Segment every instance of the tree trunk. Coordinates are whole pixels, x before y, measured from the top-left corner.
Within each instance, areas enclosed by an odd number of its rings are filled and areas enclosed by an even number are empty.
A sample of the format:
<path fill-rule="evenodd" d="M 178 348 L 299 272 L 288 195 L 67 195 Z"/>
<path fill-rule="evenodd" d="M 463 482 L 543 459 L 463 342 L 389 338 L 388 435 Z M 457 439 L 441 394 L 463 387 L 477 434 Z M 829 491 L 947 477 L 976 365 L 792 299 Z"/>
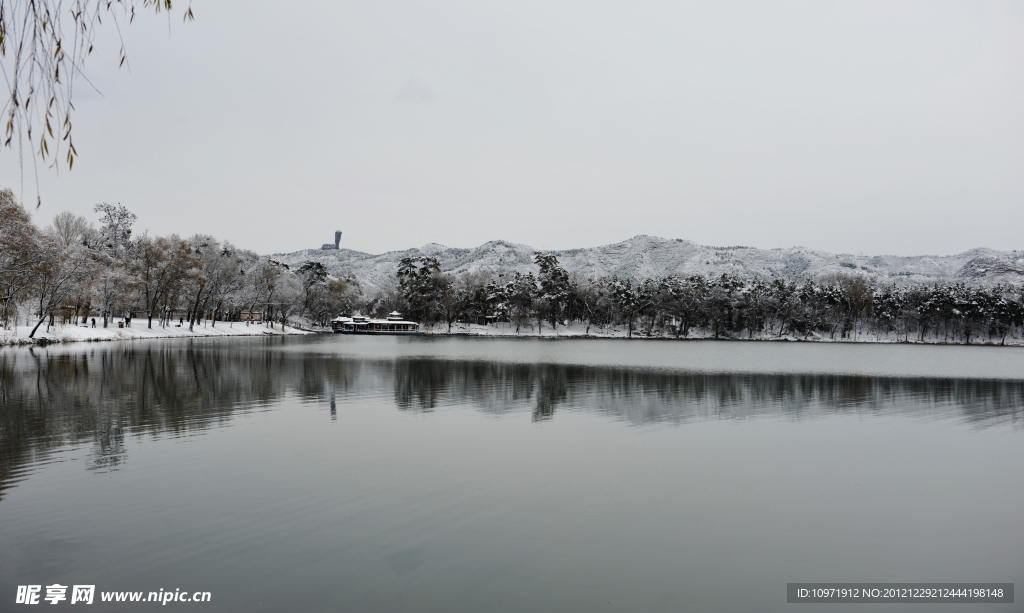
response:
<path fill-rule="evenodd" d="M 29 338 L 34 338 L 35 333 L 41 325 L 46 319 L 46 314 L 44 313 L 30 333 Z"/>
<path fill-rule="evenodd" d="M 191 310 L 189 328 L 189 332 L 193 332 L 196 313 L 198 310 L 199 303 L 203 288 L 202 284 L 197 292 L 196 299 Z"/>

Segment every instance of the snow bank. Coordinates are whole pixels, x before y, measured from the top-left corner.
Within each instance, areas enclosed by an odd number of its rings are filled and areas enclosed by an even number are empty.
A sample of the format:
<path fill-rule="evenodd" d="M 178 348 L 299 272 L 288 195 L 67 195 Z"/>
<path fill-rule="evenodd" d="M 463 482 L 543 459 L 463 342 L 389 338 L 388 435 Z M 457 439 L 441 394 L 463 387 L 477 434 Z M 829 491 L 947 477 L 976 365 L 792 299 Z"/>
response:
<path fill-rule="evenodd" d="M 51 326 L 47 333 L 45 325 L 40 327 L 34 338 L 29 338 L 32 328 L 28 326 L 22 326 L 9 330 L 0 329 L 0 345 L 64 342 L 132 340 L 164 338 L 183 338 L 274 335 L 302 335 L 311 333 L 290 326 L 283 330 L 279 323 L 272 329 L 262 324 L 253 324 L 218 322 L 217 327 L 196 325 L 194 331 L 190 332 L 187 324 L 182 326 L 174 325 L 163 327 L 156 325 L 152 328 L 147 328 L 145 321 L 135 320 L 133 327 L 121 328 L 114 326 L 106 328 L 99 327 L 93 328 L 82 325 L 65 325 Z"/>
<path fill-rule="evenodd" d="M 538 332 L 536 321 L 528 326 L 521 326 L 517 334 L 515 324 L 501 323 L 487 325 L 469 324 L 452 324 L 451 335 L 538 338 L 627 338 L 628 332 L 624 326 L 605 327 L 591 326 L 589 334 L 584 324 L 574 324 L 567 326 L 560 326 L 554 330 L 546 322 Z M 808 337 L 787 335 L 782 336 L 763 334 L 748 338 L 745 334 L 735 337 L 722 336 L 719 340 L 798 341 L 842 343 L 905 343 L 903 335 L 869 333 L 863 332 L 855 339 L 833 339 L 815 333 Z M 713 340 L 714 336 L 712 332 L 694 328 L 688 337 L 681 337 L 681 340 Z M 632 339 L 674 339 L 676 337 L 655 333 L 648 337 L 639 326 L 633 328 Z M 429 335 L 449 335 L 447 323 L 430 328 L 424 327 L 423 332 Z M 1008 338 L 1004 341 L 1006 346 L 1024 346 L 1024 339 Z M 922 343 L 912 337 L 909 342 L 913 344 L 946 344 L 929 339 Z M 970 343 L 976 345 L 999 345 L 998 340 L 992 341 L 986 340 Z M 963 344 L 950 341 L 948 344 Z"/>

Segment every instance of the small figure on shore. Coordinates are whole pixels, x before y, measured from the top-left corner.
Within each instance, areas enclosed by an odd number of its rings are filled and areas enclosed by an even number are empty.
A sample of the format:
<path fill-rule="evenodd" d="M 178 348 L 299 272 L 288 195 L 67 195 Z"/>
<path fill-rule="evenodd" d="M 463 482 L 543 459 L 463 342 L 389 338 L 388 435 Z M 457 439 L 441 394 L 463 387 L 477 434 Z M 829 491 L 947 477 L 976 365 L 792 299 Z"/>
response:
<path fill-rule="evenodd" d="M 96 328 L 96 318 L 92 318 L 91 321 L 91 326 L 92 328 Z"/>
<path fill-rule="evenodd" d="M 130 314 L 125 316 L 125 327 L 131 327 L 131 316 Z"/>

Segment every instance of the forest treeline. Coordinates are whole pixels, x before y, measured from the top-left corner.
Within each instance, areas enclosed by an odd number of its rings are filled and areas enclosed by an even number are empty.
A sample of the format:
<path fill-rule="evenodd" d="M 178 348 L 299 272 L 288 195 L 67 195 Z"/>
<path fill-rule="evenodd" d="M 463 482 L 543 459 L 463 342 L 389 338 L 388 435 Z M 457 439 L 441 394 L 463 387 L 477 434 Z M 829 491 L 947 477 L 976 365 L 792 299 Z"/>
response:
<path fill-rule="evenodd" d="M 840 274 L 821 279 L 796 281 L 780 279 L 746 278 L 725 274 L 713 279 L 700 275 L 653 278 L 581 278 L 566 271 L 552 254 L 536 253 L 537 274 L 472 272 L 454 276 L 442 272 L 438 260 L 427 256 L 402 259 L 394 286 L 386 287 L 369 305 L 373 311 L 399 310 L 428 325 L 441 323 L 450 331 L 454 322 L 511 322 L 517 332 L 577 324 L 586 331 L 616 329 L 628 336 L 663 337 L 763 338 L 782 337 L 865 340 L 886 338 L 904 341 L 970 342 L 993 341 L 1004 345 L 1007 338 L 1020 339 L 1024 322 L 1024 297 L 1021 286 L 1006 284 L 978 288 L 961 283 L 901 286 L 877 284 L 864 275 Z"/>
<path fill-rule="evenodd" d="M 22 321 L 36 332 L 41 325 L 97 318 L 103 327 L 123 317 L 145 318 L 145 325 L 227 321 L 295 322 L 325 326 L 337 315 L 383 316 L 395 311 L 436 330 L 452 332 L 455 323 L 506 324 L 517 333 L 528 334 L 572 325 L 585 331 L 651 337 L 887 339 L 963 343 L 1020 340 L 1024 331 L 1024 296 L 1020 285 L 971 286 L 960 282 L 911 285 L 880 284 L 867 276 L 853 273 L 806 280 L 671 275 L 660 278 L 583 278 L 564 269 L 553 254 L 536 253 L 537 273 L 474 271 L 454 275 L 443 272 L 436 257 L 403 258 L 393 279 L 366 293 L 352 276 L 333 277 L 320 262 L 308 261 L 294 268 L 203 234 L 191 237 L 134 235 L 135 215 L 122 206 L 97 204 L 98 226 L 68 212 L 57 214 L 52 225 L 40 230 L 8 189 L 0 193 L 0 318 L 5 328 Z"/>
<path fill-rule="evenodd" d="M 49 227 L 38 228 L 10 190 L 0 190 L 0 321 L 5 329 L 21 323 L 31 327 L 30 338 L 42 327 L 60 323 L 86 323 L 93 319 L 104 328 L 121 319 L 144 318 L 133 325 L 188 325 L 191 330 L 197 322 L 238 321 L 286 322 L 295 315 L 325 323 L 338 313 L 350 309 L 359 294 L 356 283 L 330 277 L 322 265 L 312 262 L 293 271 L 286 265 L 204 234 L 190 237 L 135 235 L 132 228 L 137 217 L 124 207 L 101 203 L 93 208 L 100 218 L 98 227 L 82 217 L 66 212 L 59 213 Z"/>

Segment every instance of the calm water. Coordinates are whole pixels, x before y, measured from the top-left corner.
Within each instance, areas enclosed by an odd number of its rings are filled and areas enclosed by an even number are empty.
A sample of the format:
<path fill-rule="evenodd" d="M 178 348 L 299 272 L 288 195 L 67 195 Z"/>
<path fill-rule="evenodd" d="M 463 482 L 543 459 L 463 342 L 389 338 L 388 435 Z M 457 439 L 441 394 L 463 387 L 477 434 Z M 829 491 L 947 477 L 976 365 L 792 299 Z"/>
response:
<path fill-rule="evenodd" d="M 318 337 L 310 338 L 116 343 L 0 350 L 0 610 L 14 610 L 17 584 L 96 584 L 98 591 L 211 591 L 210 604 L 169 603 L 168 608 L 213 611 L 865 611 L 862 605 L 786 605 L 787 581 L 967 581 L 1024 583 L 1024 350 L 1008 348 L 702 342 Z M 1018 605 L 939 605 L 943 611 L 1021 611 Z M 88 611 L 150 610 L 158 604 L 95 603 Z M 871 611 L 922 609 L 870 604 Z"/>

